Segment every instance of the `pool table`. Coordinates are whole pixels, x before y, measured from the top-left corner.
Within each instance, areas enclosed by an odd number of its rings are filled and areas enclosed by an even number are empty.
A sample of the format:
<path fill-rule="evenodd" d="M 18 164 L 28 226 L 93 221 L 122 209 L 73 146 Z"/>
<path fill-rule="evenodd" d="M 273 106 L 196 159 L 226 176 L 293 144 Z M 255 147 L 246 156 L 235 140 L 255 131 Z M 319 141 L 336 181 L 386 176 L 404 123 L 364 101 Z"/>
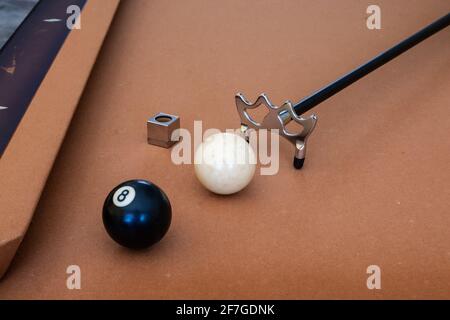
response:
<path fill-rule="evenodd" d="M 265 91 L 276 105 L 287 99 L 296 101 L 352 69 L 449 12 L 450 4 L 447 0 L 376 1 L 381 10 L 381 29 L 371 30 L 366 25 L 368 1 L 347 0 L 336 2 L 322 0 L 314 1 L 122 0 L 84 91 L 43 191 L 30 226 L 8 271 L 0 283 L 0 298 L 7 299 L 450 299 L 450 28 L 445 29 L 313 109 L 320 119 L 309 140 L 307 160 L 302 171 L 292 168 L 293 147 L 285 140 L 280 140 L 280 168 L 276 175 L 264 176 L 257 173 L 250 186 L 235 195 L 220 196 L 207 191 L 196 178 L 192 164 L 175 165 L 171 160 L 171 150 L 147 144 L 146 120 L 157 113 L 163 112 L 180 116 L 182 128 L 192 130 L 196 120 L 203 120 L 203 128 L 238 128 L 240 123 L 234 102 L 235 92 L 244 92 L 251 101 Z M 150 180 L 163 189 L 172 204 L 172 224 L 164 240 L 147 250 L 127 250 L 109 239 L 102 222 L 102 208 L 105 197 L 118 183 L 135 178 Z M 69 290 L 66 284 L 67 266 L 78 265 L 81 271 L 81 290 Z M 381 289 L 369 290 L 367 268 L 372 265 L 380 266 Z M 83 23 L 95 23 L 95 18 Z"/>

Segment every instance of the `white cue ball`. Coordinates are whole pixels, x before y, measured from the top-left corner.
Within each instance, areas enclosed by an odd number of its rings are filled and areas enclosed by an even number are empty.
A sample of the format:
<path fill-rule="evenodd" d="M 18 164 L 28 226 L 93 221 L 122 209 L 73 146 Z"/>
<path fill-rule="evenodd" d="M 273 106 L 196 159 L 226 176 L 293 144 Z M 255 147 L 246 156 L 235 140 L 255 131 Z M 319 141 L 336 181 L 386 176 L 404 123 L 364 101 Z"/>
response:
<path fill-rule="evenodd" d="M 196 176 L 205 188 L 215 193 L 225 195 L 236 193 L 246 187 L 250 182 L 254 176 L 256 165 L 256 157 L 252 147 L 246 141 L 243 137 L 232 133 L 218 133 L 210 136 L 197 148 L 194 159 Z"/>

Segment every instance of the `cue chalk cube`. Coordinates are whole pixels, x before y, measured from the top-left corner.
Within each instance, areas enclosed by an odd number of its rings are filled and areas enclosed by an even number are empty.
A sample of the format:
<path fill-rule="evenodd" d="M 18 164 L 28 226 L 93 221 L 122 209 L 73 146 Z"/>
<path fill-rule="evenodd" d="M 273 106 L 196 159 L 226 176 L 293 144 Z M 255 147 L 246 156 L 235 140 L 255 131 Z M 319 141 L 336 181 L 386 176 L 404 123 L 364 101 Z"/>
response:
<path fill-rule="evenodd" d="M 160 112 L 148 120 L 147 123 L 148 143 L 154 145 L 166 148 L 170 148 L 179 141 L 180 137 L 178 132 L 176 132 L 176 136 L 172 137 L 173 132 L 180 128 L 180 118 L 177 116 L 164 113 Z"/>

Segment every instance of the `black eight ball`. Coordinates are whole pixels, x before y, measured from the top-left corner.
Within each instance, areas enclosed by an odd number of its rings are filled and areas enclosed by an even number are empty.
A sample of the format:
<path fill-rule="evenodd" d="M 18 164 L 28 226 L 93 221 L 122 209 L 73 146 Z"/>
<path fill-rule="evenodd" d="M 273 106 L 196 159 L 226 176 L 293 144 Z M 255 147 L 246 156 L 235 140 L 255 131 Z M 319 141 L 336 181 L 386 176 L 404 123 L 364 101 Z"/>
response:
<path fill-rule="evenodd" d="M 168 198 L 165 194 L 159 187 L 152 183 L 144 180 L 132 180 L 123 183 L 114 188 L 109 194 L 104 202 L 103 211 L 103 222 L 107 232 L 113 240 L 125 247 L 137 249 L 149 247 L 162 239 L 168 230 L 171 222 L 171 206 Z"/>

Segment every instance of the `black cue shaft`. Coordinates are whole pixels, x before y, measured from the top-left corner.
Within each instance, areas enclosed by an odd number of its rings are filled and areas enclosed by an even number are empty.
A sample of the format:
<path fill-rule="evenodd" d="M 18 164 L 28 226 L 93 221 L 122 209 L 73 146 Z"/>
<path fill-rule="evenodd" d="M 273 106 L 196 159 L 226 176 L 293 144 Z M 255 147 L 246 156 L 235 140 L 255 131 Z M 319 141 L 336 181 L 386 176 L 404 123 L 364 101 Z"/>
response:
<path fill-rule="evenodd" d="M 301 115 L 345 88 L 363 77 L 411 48 L 439 31 L 450 25 L 450 12 L 448 14 L 444 16 L 398 44 L 377 56 L 368 62 L 360 66 L 354 70 L 305 98 L 295 105 L 294 109 L 298 115 Z"/>

